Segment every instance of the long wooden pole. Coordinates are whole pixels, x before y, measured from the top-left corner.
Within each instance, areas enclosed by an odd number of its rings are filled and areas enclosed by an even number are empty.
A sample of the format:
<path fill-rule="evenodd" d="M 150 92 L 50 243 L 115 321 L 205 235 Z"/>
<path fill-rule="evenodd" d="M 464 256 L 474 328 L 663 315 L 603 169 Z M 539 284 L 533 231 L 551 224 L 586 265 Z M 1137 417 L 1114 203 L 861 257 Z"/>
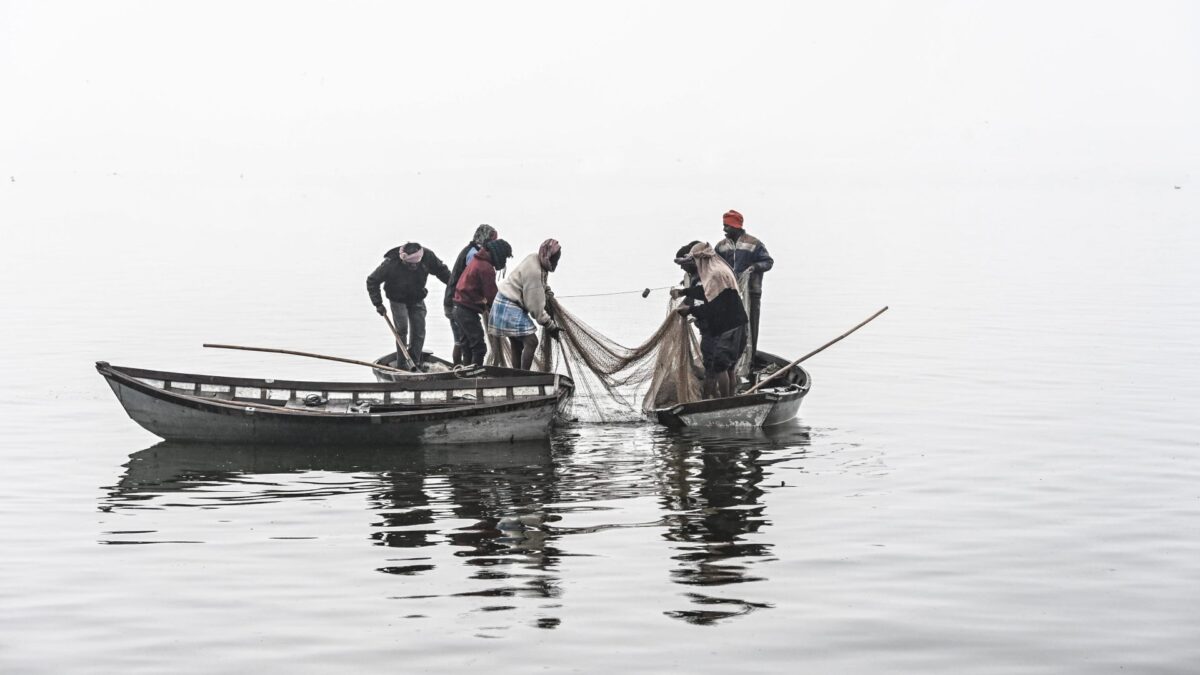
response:
<path fill-rule="evenodd" d="M 366 366 L 390 372 L 408 375 L 419 375 L 417 373 L 375 363 L 340 357 L 291 350 L 272 348 L 265 348 L 205 343 L 202 347 L 250 351 L 294 355 Z"/>
<path fill-rule="evenodd" d="M 780 369 L 765 379 L 761 381 L 745 393 L 750 395 L 772 380 L 776 378 L 800 363 L 822 351 L 848 336 L 862 327 L 877 317 L 889 308 L 886 306 L 874 314 L 845 333 L 815 350 L 797 359 L 786 366 Z"/>

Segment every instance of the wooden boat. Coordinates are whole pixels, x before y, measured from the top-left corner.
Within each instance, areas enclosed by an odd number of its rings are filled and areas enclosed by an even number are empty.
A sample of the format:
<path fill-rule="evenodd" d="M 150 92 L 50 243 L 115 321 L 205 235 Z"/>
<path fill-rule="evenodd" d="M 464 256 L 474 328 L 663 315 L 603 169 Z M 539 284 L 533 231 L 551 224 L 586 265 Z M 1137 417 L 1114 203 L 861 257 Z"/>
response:
<path fill-rule="evenodd" d="M 761 427 L 782 424 L 796 417 L 803 398 L 811 387 L 811 378 L 807 371 L 797 365 L 761 389 L 753 393 L 681 404 L 652 411 L 650 416 L 661 424 L 672 428 L 693 427 Z M 756 381 L 787 365 L 790 361 L 762 351 L 756 353 L 753 371 Z"/>
<path fill-rule="evenodd" d="M 424 444 L 465 443 L 530 440 L 548 437 L 560 409 L 566 406 L 575 386 L 570 378 L 561 375 L 523 372 L 496 377 L 465 377 L 459 372 L 429 373 L 397 382 L 368 382 L 358 383 L 259 379 L 180 373 L 115 366 L 100 361 L 96 365 L 131 418 L 152 433 L 167 440 L 194 442 L 398 447 Z"/>

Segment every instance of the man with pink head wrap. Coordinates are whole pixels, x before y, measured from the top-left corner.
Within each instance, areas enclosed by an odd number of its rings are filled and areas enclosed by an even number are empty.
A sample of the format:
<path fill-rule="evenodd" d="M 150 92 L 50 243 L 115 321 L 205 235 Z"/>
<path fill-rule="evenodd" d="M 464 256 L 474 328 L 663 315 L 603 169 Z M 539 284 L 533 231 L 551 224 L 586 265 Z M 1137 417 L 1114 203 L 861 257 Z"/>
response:
<path fill-rule="evenodd" d="M 426 308 L 424 300 L 428 292 L 426 286 L 428 275 L 433 274 L 444 284 L 450 281 L 450 271 L 435 253 L 415 242 L 410 242 L 385 252 L 382 264 L 367 277 L 367 290 L 372 303 L 379 314 L 386 316 L 387 312 L 380 290 L 381 284 L 390 304 L 399 338 L 407 342 L 407 349 L 414 362 L 413 366 L 419 370 L 423 359 L 423 349 L 426 332 Z M 396 364 L 401 367 L 406 365 L 399 348 Z"/>

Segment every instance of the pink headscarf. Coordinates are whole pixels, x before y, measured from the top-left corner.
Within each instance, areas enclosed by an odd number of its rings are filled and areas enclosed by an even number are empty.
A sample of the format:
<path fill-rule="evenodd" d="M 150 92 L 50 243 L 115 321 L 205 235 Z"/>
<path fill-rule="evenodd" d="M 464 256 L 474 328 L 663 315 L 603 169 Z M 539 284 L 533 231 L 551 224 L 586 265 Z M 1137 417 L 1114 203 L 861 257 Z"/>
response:
<path fill-rule="evenodd" d="M 419 248 L 413 253 L 405 253 L 403 245 L 398 252 L 400 261 L 412 265 L 418 265 L 422 261 L 424 253 L 424 248 Z"/>
<path fill-rule="evenodd" d="M 554 239 L 547 239 L 541 244 L 538 254 L 538 258 L 541 266 L 544 270 L 553 271 L 556 265 L 551 259 L 557 254 L 561 253 L 561 247 L 558 241 Z"/>

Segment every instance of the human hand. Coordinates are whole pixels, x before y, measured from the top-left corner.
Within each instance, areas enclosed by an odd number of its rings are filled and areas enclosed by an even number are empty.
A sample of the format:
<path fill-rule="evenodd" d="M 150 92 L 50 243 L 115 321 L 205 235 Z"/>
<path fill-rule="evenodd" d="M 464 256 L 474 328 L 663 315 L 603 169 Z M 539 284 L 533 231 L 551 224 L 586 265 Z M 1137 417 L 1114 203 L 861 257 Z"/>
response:
<path fill-rule="evenodd" d="M 671 288 L 669 292 L 670 293 L 670 297 L 674 299 L 682 296 L 684 292 L 683 289 L 677 288 Z"/>
<path fill-rule="evenodd" d="M 676 309 L 675 311 L 678 315 L 682 317 L 686 317 L 690 312 L 690 307 L 686 306 L 683 306 Z"/>
<path fill-rule="evenodd" d="M 379 315 L 387 317 L 387 311 L 385 305 L 379 304 L 381 305 L 375 305 L 375 309 Z"/>

